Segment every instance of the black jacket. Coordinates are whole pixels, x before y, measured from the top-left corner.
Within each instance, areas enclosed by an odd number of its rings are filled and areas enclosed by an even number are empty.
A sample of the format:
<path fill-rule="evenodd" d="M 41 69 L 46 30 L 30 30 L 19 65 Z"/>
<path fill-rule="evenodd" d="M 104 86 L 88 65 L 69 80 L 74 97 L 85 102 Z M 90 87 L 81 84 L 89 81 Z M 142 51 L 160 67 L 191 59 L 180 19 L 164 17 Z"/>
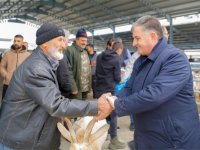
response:
<path fill-rule="evenodd" d="M 0 143 L 16 150 L 58 150 L 59 147 L 60 135 L 56 126 L 59 118 L 64 116 L 73 117 L 85 116 L 92 115 L 96 115 L 98 111 L 97 101 L 85 101 L 75 100 L 71 101 L 68 99 L 63 97 L 60 92 L 58 88 L 58 84 L 55 73 L 57 66 L 49 60 L 39 47 L 19 66 L 19 67 L 15 72 L 10 83 L 2 104 L 0 114 Z"/>
<path fill-rule="evenodd" d="M 57 71 L 57 78 L 59 86 L 59 88 L 61 92 L 62 95 L 68 98 L 71 93 L 73 89 L 72 86 L 72 82 L 73 74 L 71 69 L 71 65 L 70 65 L 66 56 L 65 54 L 63 58 L 63 59 L 59 61 L 59 65 Z"/>
<path fill-rule="evenodd" d="M 115 51 L 111 50 L 104 50 L 97 58 L 96 73 L 97 83 L 96 87 L 97 97 L 98 97 L 102 94 L 106 92 L 110 92 L 113 94 L 114 94 L 116 83 L 116 82 L 120 82 L 121 78 L 121 74 L 120 67 L 121 69 L 120 62 L 120 58 L 118 54 Z"/>

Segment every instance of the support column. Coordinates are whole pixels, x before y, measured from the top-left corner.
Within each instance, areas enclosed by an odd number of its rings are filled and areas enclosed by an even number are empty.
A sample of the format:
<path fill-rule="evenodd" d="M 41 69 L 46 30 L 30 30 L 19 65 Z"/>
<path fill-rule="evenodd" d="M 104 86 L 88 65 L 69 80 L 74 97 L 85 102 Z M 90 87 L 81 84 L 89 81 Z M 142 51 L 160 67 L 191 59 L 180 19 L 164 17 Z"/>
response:
<path fill-rule="evenodd" d="M 112 28 L 113 32 L 113 38 L 115 38 L 115 26 L 113 24 Z"/>
<path fill-rule="evenodd" d="M 169 43 L 172 44 L 173 44 L 173 19 L 170 15 L 169 19 L 170 25 L 169 39 Z"/>
<path fill-rule="evenodd" d="M 92 30 L 91 34 L 92 32 L 92 43 L 94 46 L 94 30 Z"/>

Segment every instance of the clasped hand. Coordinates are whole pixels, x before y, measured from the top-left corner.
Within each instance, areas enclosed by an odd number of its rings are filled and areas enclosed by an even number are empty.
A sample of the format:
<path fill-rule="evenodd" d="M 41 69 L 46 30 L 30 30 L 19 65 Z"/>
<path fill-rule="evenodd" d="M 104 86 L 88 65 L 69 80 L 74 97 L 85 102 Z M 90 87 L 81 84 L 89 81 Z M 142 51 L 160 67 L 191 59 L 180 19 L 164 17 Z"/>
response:
<path fill-rule="evenodd" d="M 106 93 L 102 95 L 101 96 L 98 100 L 98 111 L 99 111 L 97 116 L 96 117 L 97 122 L 99 120 L 105 119 L 106 117 L 110 115 L 110 114 L 114 109 L 114 101 L 116 98 L 116 97 L 111 95 L 111 93 Z M 110 100 L 112 99 L 113 101 Z"/>

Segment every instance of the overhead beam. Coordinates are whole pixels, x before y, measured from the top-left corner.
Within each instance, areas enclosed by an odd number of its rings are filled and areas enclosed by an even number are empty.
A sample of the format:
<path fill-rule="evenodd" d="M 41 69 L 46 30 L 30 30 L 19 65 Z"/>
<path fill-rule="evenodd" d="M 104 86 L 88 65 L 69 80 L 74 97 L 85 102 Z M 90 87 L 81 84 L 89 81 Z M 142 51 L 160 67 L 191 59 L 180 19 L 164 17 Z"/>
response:
<path fill-rule="evenodd" d="M 4 41 L 8 42 L 12 41 L 12 39 L 4 38 L 0 38 L 0 41 Z"/>
<path fill-rule="evenodd" d="M 35 3 L 32 1 L 24 1 L 12 2 L 8 1 L 6 4 L 6 5 L 11 6 L 11 7 L 5 10 L 0 10 L 1 17 L 0 18 L 1 19 L 8 19 L 14 17 L 14 16 L 20 14 L 20 13 L 24 13 L 27 11 L 24 9 L 19 9 L 21 8 L 15 9 L 11 9 L 14 5 L 15 7 L 17 6 L 22 7 L 24 5 L 32 5 Z"/>
<path fill-rule="evenodd" d="M 180 44 L 176 43 L 178 44 L 174 43 L 174 45 L 181 49 L 200 49 L 200 44 L 198 43 L 195 44 L 191 43 L 182 43 Z"/>
<path fill-rule="evenodd" d="M 105 27 L 112 28 L 113 24 L 107 23 L 106 24 L 103 20 L 100 24 L 99 21 L 100 20 L 96 20 L 96 18 L 92 16 L 87 14 L 87 15 L 82 12 L 78 9 L 77 8 L 69 7 L 66 6 L 66 10 L 67 9 L 81 17 L 86 18 L 86 19 L 91 21 L 94 22 L 94 26 L 98 24 L 104 25 L 103 26 Z M 73 29 L 72 27 L 71 30 L 73 30 L 77 29 L 76 25 Z M 86 28 L 88 27 L 83 25 L 82 27 Z"/>
<path fill-rule="evenodd" d="M 17 19 L 9 19 L 8 22 L 16 23 L 25 24 L 25 22 L 21 20 Z"/>
<path fill-rule="evenodd" d="M 47 15 L 49 14 L 45 11 L 39 8 L 35 8 L 33 9 L 29 9 L 25 11 L 38 14 Z"/>
<path fill-rule="evenodd" d="M 145 8 L 149 8 L 151 9 L 160 15 L 164 17 L 170 22 L 171 18 L 169 17 L 171 16 L 166 13 L 161 9 L 151 4 L 152 3 L 148 0 L 137 0 L 141 5 L 147 7 Z M 179 30 L 174 27 L 173 26 L 173 31 L 174 31 L 187 38 L 188 40 L 193 42 L 197 40 L 191 36 L 190 37 L 187 35 L 188 34 Z"/>
<path fill-rule="evenodd" d="M 25 15 L 15 15 L 14 18 L 20 18 L 26 20 L 31 20 L 35 21 L 37 19 L 31 16 Z"/>
<path fill-rule="evenodd" d="M 51 6 L 52 7 L 64 9 L 65 7 L 63 4 L 63 3 L 56 2 L 55 0 L 39 0 L 39 3 L 43 5 Z"/>
<path fill-rule="evenodd" d="M 0 2 L 0 8 L 4 7 L 7 6 L 5 7 L 10 6 L 19 6 L 27 4 L 31 2 L 32 1 L 25 0 L 27 1 L 20 1 L 12 0 L 8 1 L 4 0 Z M 33 0 L 33 1 L 34 1 L 35 0 Z"/>
<path fill-rule="evenodd" d="M 111 8 L 109 8 L 104 5 L 99 3 L 95 0 L 85 0 L 94 6 L 98 8 L 103 11 L 104 11 L 109 14 L 115 17 L 120 19 L 121 20 L 126 21 L 128 23 L 132 23 L 132 21 L 128 18 L 130 17 L 124 16 L 118 13 Z"/>

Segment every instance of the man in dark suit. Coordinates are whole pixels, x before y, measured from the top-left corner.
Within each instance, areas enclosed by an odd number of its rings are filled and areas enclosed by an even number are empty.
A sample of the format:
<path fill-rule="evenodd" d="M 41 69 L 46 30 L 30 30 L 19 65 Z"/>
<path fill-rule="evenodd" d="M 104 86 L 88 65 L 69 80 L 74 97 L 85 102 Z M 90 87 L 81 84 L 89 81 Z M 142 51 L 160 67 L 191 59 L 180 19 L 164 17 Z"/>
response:
<path fill-rule="evenodd" d="M 174 149 L 183 150 L 196 150 L 200 148 L 200 126 L 199 117 L 193 91 L 193 83 L 191 69 L 189 62 L 185 54 L 180 50 L 172 45 L 169 45 L 163 36 L 162 29 L 159 20 L 151 16 L 144 16 L 136 21 L 132 27 L 133 45 L 137 47 L 138 52 L 141 56 L 136 60 L 131 77 L 122 91 L 120 91 L 117 97 L 108 97 L 118 116 L 123 116 L 131 114 L 134 114 L 135 127 L 134 138 L 134 145 L 130 149 L 143 150 L 170 150 Z"/>

